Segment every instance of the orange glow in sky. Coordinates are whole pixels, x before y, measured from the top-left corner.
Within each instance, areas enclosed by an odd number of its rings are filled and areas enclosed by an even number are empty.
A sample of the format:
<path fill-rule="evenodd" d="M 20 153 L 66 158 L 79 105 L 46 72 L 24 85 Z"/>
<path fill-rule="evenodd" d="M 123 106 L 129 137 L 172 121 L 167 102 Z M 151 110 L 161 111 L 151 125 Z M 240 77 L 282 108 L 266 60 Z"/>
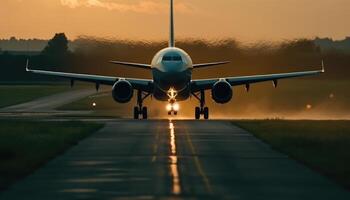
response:
<path fill-rule="evenodd" d="M 224 0 L 175 0 L 176 14 L 176 35 L 181 38 L 195 37 L 211 39 L 226 37 L 236 38 L 244 41 L 289 39 L 299 37 L 332 37 L 338 40 L 350 35 L 350 27 L 347 20 L 350 19 L 350 0 L 344 0 Z M 65 32 L 69 38 L 74 38 L 80 35 L 85 35 L 101 37 L 109 37 L 127 39 L 142 39 L 153 40 L 168 39 L 168 0 L 162 0 L 1 0 L 0 13 L 0 38 L 7 38 L 14 36 L 21 38 L 50 38 L 57 32 Z"/>

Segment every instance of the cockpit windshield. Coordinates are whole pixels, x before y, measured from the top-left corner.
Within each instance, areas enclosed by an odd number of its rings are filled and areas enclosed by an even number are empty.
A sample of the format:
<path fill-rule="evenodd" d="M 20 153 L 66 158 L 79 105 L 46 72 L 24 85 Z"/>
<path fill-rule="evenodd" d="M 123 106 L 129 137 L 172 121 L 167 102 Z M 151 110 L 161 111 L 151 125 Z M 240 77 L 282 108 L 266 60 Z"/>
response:
<path fill-rule="evenodd" d="M 164 56 L 162 60 L 163 61 L 174 61 L 181 62 L 182 61 L 182 57 L 180 56 Z"/>

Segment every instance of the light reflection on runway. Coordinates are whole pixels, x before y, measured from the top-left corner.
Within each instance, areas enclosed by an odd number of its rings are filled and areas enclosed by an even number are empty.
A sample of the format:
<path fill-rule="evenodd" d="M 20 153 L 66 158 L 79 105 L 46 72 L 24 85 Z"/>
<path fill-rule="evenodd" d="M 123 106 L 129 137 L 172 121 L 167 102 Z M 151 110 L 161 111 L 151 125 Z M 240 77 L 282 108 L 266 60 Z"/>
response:
<path fill-rule="evenodd" d="M 111 199 L 115 200 L 130 199 L 194 200 L 221 199 L 244 199 L 255 200 L 266 199 L 271 200 L 290 199 L 307 200 L 311 199 L 324 200 L 334 199 L 341 200 L 350 200 L 349 192 L 335 184 L 326 178 L 284 155 L 276 151 L 256 138 L 251 134 L 227 121 L 197 121 L 161 120 L 138 121 L 132 120 L 112 120 L 108 119 L 101 122 L 107 123 L 103 129 L 83 140 L 66 152 L 49 162 L 29 176 L 10 187 L 7 191 L 0 192 L 0 200 L 45 199 L 58 199 L 62 200 L 81 199 Z M 102 119 L 89 119 L 100 124 Z"/>
<path fill-rule="evenodd" d="M 171 153 L 169 157 L 170 163 L 170 171 L 172 178 L 172 194 L 177 195 L 181 194 L 181 189 L 179 172 L 178 167 L 178 160 L 176 148 L 176 145 L 175 128 L 174 124 L 171 119 L 170 121 L 169 119 L 170 140 L 170 147 Z"/>

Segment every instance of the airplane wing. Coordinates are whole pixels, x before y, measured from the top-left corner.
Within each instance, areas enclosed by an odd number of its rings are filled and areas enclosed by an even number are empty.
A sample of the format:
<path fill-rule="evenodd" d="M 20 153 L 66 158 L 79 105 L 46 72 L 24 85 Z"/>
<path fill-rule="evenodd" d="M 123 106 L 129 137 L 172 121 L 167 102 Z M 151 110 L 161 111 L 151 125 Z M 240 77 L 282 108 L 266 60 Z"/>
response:
<path fill-rule="evenodd" d="M 222 65 L 230 63 L 230 61 L 224 61 L 222 62 L 217 62 L 207 63 L 195 64 L 194 63 L 193 68 L 197 69 L 195 68 L 202 68 L 212 66 Z"/>
<path fill-rule="evenodd" d="M 127 62 L 117 61 L 110 61 L 110 63 L 115 64 L 123 65 L 128 66 L 139 68 L 146 69 L 151 69 L 151 65 L 146 64 L 134 63 Z"/>
<path fill-rule="evenodd" d="M 113 85 L 119 80 L 126 80 L 130 82 L 133 85 L 134 89 L 141 90 L 147 92 L 151 92 L 151 89 L 153 84 L 153 80 L 149 79 L 124 78 L 122 77 L 107 76 L 95 75 L 85 74 L 69 73 L 52 71 L 36 70 L 29 69 L 29 63 L 27 60 L 26 71 L 28 72 L 32 72 L 30 73 L 45 75 L 63 78 L 69 79 L 73 81 L 77 80 L 80 81 L 90 82 L 98 84 L 109 85 Z"/>
<path fill-rule="evenodd" d="M 276 88 L 277 84 L 277 80 L 281 79 L 300 77 L 309 76 L 318 74 L 323 73 L 325 72 L 324 65 L 322 61 L 322 70 L 309 71 L 299 72 L 283 73 L 279 74 L 257 75 L 251 76 L 231 77 L 221 78 L 205 79 L 197 80 L 193 80 L 191 84 L 192 92 L 198 92 L 198 91 L 211 89 L 216 82 L 221 80 L 225 80 L 226 81 L 232 86 L 242 85 L 246 85 L 247 89 L 249 89 L 250 84 L 261 82 L 269 81 L 273 81 L 273 82 Z"/>

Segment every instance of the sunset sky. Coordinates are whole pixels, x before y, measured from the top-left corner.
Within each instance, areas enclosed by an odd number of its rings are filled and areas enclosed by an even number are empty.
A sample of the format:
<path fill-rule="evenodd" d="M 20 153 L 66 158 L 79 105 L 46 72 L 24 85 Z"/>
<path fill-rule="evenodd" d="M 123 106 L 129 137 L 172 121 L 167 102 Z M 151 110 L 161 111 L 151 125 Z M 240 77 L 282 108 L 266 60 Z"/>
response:
<path fill-rule="evenodd" d="M 350 0 L 212 0 L 175 0 L 176 8 L 176 34 L 178 38 L 199 37 L 199 38 L 216 39 L 226 37 L 230 37 L 245 41 L 289 39 L 299 37 L 332 37 L 338 40 L 350 35 Z M 0 0 L 0 38 L 8 38 L 12 36 L 19 38 L 40 38 L 47 39 L 52 37 L 57 32 L 65 32 L 69 38 L 73 39 L 80 35 L 114 38 L 155 40 L 168 39 L 168 8 L 169 0 Z"/>

